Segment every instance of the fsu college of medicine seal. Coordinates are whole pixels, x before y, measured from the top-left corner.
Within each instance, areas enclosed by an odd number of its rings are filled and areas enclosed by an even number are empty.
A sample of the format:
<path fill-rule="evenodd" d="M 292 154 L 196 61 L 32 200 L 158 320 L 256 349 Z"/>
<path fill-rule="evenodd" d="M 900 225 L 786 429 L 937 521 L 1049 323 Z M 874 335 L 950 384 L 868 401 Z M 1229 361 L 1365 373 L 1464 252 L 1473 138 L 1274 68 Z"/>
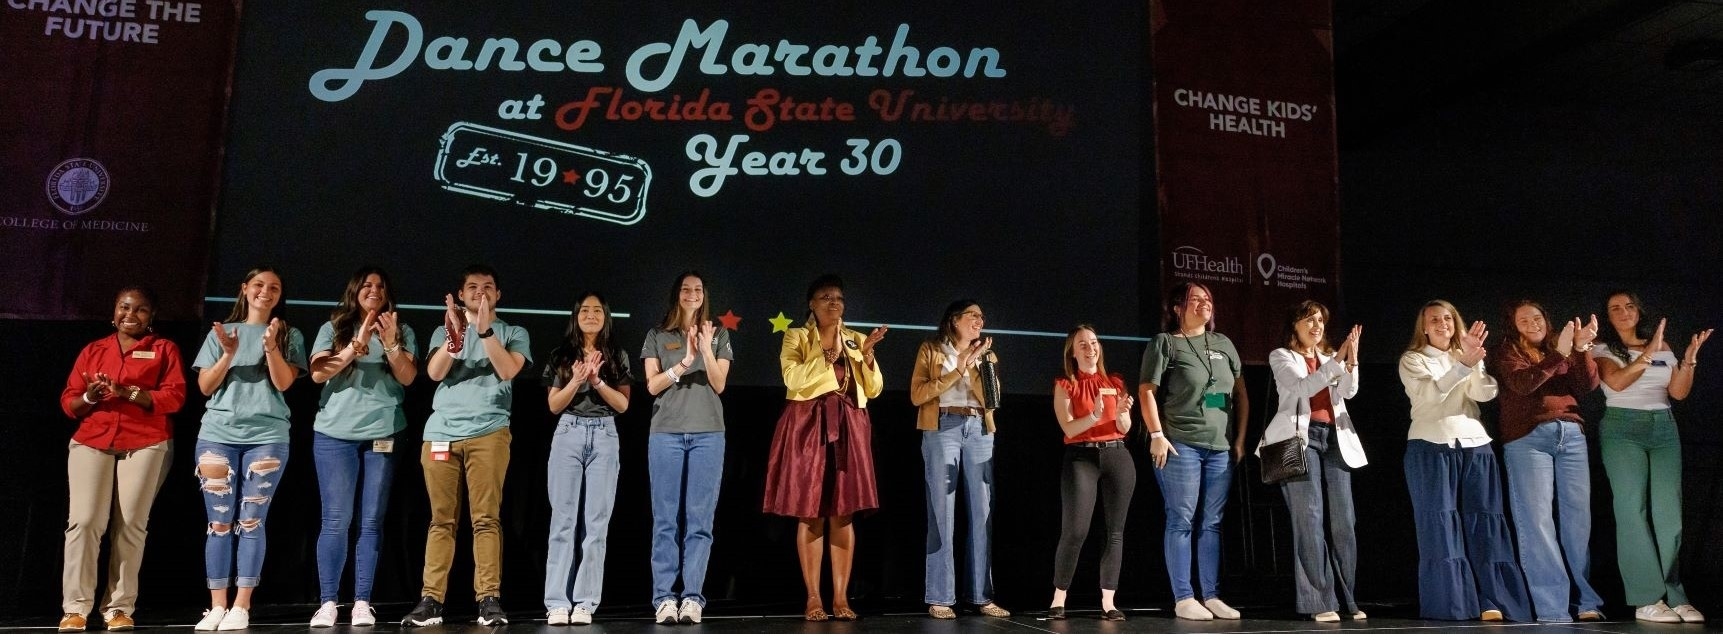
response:
<path fill-rule="evenodd" d="M 104 166 L 95 160 L 87 158 L 73 158 L 60 163 L 50 173 L 46 183 L 47 196 L 55 208 L 68 215 L 79 215 L 95 208 L 102 202 L 109 190 L 110 178 Z"/>

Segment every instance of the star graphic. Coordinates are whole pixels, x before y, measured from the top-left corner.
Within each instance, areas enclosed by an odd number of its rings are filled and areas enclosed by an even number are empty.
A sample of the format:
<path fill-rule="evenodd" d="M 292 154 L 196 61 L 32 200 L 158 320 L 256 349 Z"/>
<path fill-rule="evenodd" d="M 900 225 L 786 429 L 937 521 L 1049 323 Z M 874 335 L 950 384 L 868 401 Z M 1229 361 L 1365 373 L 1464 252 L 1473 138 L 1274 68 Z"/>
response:
<path fill-rule="evenodd" d="M 739 330 L 739 324 L 742 318 L 734 314 L 732 310 L 728 310 L 722 315 L 717 318 L 727 330 L 734 331 Z"/>
<path fill-rule="evenodd" d="M 572 169 L 562 172 L 562 181 L 567 184 L 575 184 L 580 180 L 581 176 L 577 171 Z"/>
<path fill-rule="evenodd" d="M 768 319 L 773 327 L 773 333 L 777 333 L 784 332 L 793 321 L 780 311 L 776 317 Z"/>

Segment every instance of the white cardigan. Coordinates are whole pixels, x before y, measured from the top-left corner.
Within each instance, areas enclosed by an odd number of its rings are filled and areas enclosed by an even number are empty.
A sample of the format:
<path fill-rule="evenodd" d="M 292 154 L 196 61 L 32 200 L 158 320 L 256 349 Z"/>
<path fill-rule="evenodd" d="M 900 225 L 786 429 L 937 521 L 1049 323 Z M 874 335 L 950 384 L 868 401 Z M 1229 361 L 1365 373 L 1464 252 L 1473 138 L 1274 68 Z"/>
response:
<path fill-rule="evenodd" d="M 1315 373 L 1309 372 L 1304 356 L 1282 347 L 1269 354 L 1269 364 L 1274 377 L 1279 398 L 1277 411 L 1268 424 L 1256 451 L 1260 458 L 1262 446 L 1292 438 L 1295 434 L 1309 441 L 1310 398 L 1329 388 L 1336 437 L 1345 465 L 1355 469 L 1367 465 L 1367 459 L 1345 404 L 1345 399 L 1354 397 L 1359 387 L 1358 371 L 1347 372 L 1343 362 L 1321 354 L 1317 355 L 1320 365 Z"/>
<path fill-rule="evenodd" d="M 1452 446 L 1457 439 L 1462 447 L 1474 447 L 1489 444 L 1491 439 L 1480 421 L 1477 403 L 1493 400 L 1499 391 L 1497 381 L 1485 371 L 1484 362 L 1471 368 L 1459 363 L 1452 353 L 1427 346 L 1420 350 L 1404 352 L 1400 362 L 1399 373 L 1411 404 L 1411 425 L 1408 432 L 1408 440 L 1420 440 Z"/>

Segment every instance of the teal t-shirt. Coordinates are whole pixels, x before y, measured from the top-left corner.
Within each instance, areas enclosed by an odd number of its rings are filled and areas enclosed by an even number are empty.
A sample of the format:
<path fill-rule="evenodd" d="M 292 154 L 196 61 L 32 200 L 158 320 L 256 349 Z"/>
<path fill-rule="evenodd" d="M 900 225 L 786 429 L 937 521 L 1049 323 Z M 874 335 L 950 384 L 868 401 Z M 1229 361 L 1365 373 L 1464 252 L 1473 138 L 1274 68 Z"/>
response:
<path fill-rule="evenodd" d="M 224 330 L 237 333 L 238 347 L 223 381 L 206 405 L 198 438 L 207 441 L 238 445 L 289 443 L 290 412 L 282 392 L 275 388 L 269 377 L 261 339 L 268 325 L 243 323 L 223 324 Z M 297 328 L 289 327 L 285 354 L 287 362 L 297 369 L 296 377 L 305 375 L 308 368 L 303 336 Z M 224 352 L 213 328 L 206 336 L 192 367 L 200 371 L 218 361 Z"/>
<path fill-rule="evenodd" d="M 509 425 L 512 402 L 512 381 L 504 381 L 498 377 L 475 327 L 469 324 L 466 330 L 462 351 L 456 355 L 448 373 L 439 383 L 433 399 L 433 411 L 424 428 L 423 440 L 428 442 L 466 440 L 495 432 Z M 523 373 L 531 366 L 529 336 L 524 328 L 512 326 L 499 319 L 491 323 L 492 330 L 507 350 L 524 356 Z M 431 337 L 427 354 L 444 348 L 447 338 L 445 327 L 437 327 Z"/>
<path fill-rule="evenodd" d="M 1189 338 L 1162 333 L 1153 338 L 1144 353 L 1139 381 L 1157 385 L 1159 407 L 1165 436 L 1186 445 L 1214 450 L 1230 450 L 1229 438 L 1235 404 L 1232 395 L 1241 364 L 1235 345 L 1223 335 L 1211 331 L 1199 336 Z M 1204 393 L 1225 394 L 1224 407 L 1205 406 Z"/>
<path fill-rule="evenodd" d="M 406 419 L 403 408 L 406 388 L 396 380 L 387 361 L 380 335 L 373 335 L 369 342 L 369 352 L 325 382 L 314 426 L 314 430 L 331 437 L 356 441 L 386 438 L 406 428 Z M 334 344 L 335 330 L 331 322 L 324 322 L 315 339 L 310 353 L 337 351 Z M 402 348 L 410 354 L 417 354 L 415 333 L 409 326 L 399 325 Z"/>

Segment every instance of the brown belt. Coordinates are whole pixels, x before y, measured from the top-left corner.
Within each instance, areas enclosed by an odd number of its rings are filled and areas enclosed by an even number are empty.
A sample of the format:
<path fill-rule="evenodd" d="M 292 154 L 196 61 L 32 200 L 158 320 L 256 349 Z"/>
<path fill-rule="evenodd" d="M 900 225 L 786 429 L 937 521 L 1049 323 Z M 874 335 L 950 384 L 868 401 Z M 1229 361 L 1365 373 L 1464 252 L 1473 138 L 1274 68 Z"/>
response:
<path fill-rule="evenodd" d="M 976 407 L 952 406 L 950 407 L 940 407 L 940 413 L 945 414 L 967 416 L 983 416 L 983 409 Z"/>

